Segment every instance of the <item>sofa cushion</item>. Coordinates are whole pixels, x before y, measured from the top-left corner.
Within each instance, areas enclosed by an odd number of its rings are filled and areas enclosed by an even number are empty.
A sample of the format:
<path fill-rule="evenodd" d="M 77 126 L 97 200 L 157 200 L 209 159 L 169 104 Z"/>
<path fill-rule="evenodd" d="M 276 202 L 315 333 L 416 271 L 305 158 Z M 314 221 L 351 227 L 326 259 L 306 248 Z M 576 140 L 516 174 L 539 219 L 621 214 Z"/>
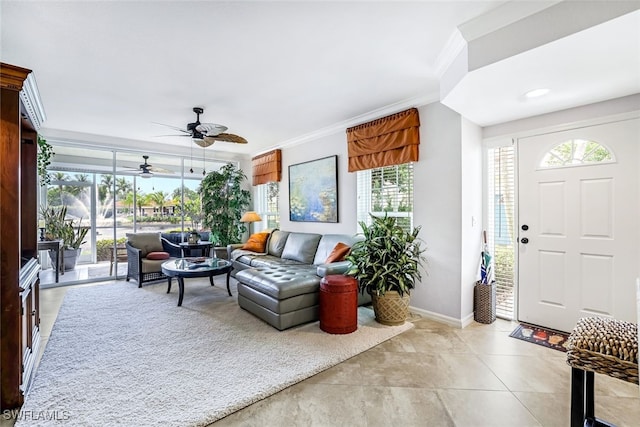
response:
<path fill-rule="evenodd" d="M 251 260 L 250 265 L 253 267 L 276 267 L 290 265 L 306 265 L 294 260 L 284 259 L 269 255 L 263 255 L 265 256 L 255 257 Z"/>
<path fill-rule="evenodd" d="M 160 237 L 160 232 L 147 232 L 143 233 L 126 233 L 126 236 L 131 246 L 141 250 L 141 255 L 143 258 L 146 257 L 149 252 L 160 252 L 164 250 L 162 244 Z"/>
<path fill-rule="evenodd" d="M 268 243 L 268 254 L 278 257 L 281 257 L 284 248 L 288 237 L 290 233 L 285 231 L 278 230 L 274 230 L 271 234 Z"/>
<path fill-rule="evenodd" d="M 266 251 L 267 240 L 268 240 L 270 234 L 262 232 L 263 233 L 255 233 L 250 236 L 247 242 L 243 245 L 241 249 L 246 250 L 252 251 L 258 253 L 265 253 Z"/>
<path fill-rule="evenodd" d="M 349 252 L 351 248 L 349 245 L 340 242 L 336 244 L 336 245 L 327 258 L 324 263 L 325 264 L 344 260 L 344 258 Z"/>
<path fill-rule="evenodd" d="M 149 252 L 146 257 L 147 259 L 152 260 L 165 260 L 170 258 L 170 254 L 167 252 L 159 251 L 161 252 Z"/>
<path fill-rule="evenodd" d="M 322 236 L 320 234 L 308 233 L 296 233 L 292 232 L 287 239 L 285 246 L 282 252 L 281 258 L 295 260 L 307 264 L 312 264 L 320 240 Z"/>
<path fill-rule="evenodd" d="M 166 260 L 150 260 L 146 258 L 145 258 L 141 260 L 142 264 L 142 273 L 146 273 L 159 272 L 162 270 L 161 267 L 164 262 L 166 262 Z"/>
<path fill-rule="evenodd" d="M 255 268 L 246 269 L 237 273 L 236 278 L 245 285 L 279 300 L 307 293 L 318 292 L 319 288 L 320 279 L 315 273 L 315 269 L 308 265 L 306 266 L 291 266 Z"/>
<path fill-rule="evenodd" d="M 324 264 L 332 251 L 335 247 L 340 242 L 349 246 L 353 246 L 356 240 L 356 238 L 352 236 L 344 234 L 324 234 L 319 243 L 313 262 L 313 264 L 318 265 Z"/>

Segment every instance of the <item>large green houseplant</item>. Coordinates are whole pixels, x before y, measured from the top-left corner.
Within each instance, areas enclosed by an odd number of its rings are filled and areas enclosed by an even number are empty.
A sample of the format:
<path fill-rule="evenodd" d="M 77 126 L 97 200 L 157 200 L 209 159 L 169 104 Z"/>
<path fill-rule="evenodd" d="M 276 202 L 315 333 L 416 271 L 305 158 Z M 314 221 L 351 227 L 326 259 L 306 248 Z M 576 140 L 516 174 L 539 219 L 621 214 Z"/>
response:
<path fill-rule="evenodd" d="M 372 215 L 372 225 L 360 222 L 364 239 L 354 244 L 349 255 L 345 259 L 352 264 L 346 274 L 350 275 L 358 280 L 360 291 L 369 293 L 372 297 L 372 301 L 377 320 L 384 324 L 403 324 L 408 315 L 408 311 L 410 292 L 415 286 L 416 281 L 421 279 L 421 269 L 426 261 L 423 255 L 424 251 L 422 240 L 418 237 L 421 227 L 415 227 L 410 233 L 398 225 L 395 217 L 376 217 Z"/>
<path fill-rule="evenodd" d="M 231 164 L 227 164 L 218 171 L 211 172 L 203 179 L 199 190 L 202 198 L 203 217 L 203 225 L 211 229 L 211 241 L 217 246 L 225 246 L 232 243 L 240 242 L 246 228 L 240 221 L 242 215 L 250 204 L 251 193 L 242 187 L 243 181 L 247 179 L 242 170 Z"/>
<path fill-rule="evenodd" d="M 82 220 L 80 219 L 77 224 L 74 219 L 67 219 L 67 205 L 60 207 L 54 207 L 43 209 L 41 215 L 45 223 L 45 237 L 49 240 L 63 240 L 64 248 L 64 267 L 66 271 L 75 268 L 77 258 L 80 254 L 82 244 L 85 243 L 85 239 L 88 232 L 88 228 L 80 226 Z M 58 255 L 56 251 L 50 251 L 49 253 L 53 263 L 55 264 Z"/>

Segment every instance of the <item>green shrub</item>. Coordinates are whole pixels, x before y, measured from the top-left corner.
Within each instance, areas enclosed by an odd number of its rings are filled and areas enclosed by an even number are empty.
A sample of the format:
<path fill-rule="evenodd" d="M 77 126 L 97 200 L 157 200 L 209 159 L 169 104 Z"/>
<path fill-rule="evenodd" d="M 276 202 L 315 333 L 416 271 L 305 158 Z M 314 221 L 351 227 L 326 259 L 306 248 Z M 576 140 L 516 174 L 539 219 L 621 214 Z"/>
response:
<path fill-rule="evenodd" d="M 113 247 L 113 239 L 105 239 L 103 240 L 99 240 L 96 242 L 97 256 L 97 261 L 111 261 L 111 253 L 110 248 Z M 117 244 L 124 244 L 126 241 L 126 237 L 123 237 L 116 240 Z"/>

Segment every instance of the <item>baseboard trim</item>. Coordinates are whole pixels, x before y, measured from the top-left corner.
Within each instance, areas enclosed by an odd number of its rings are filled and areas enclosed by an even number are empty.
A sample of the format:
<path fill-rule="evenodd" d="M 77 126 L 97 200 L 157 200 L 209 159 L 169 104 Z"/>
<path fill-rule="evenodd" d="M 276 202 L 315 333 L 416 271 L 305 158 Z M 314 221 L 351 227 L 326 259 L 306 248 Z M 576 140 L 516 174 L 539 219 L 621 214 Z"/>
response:
<path fill-rule="evenodd" d="M 467 326 L 473 322 L 473 313 L 470 314 L 461 319 L 455 318 L 438 313 L 410 306 L 410 311 L 420 315 L 425 318 L 432 320 L 460 329 L 462 329 Z"/>

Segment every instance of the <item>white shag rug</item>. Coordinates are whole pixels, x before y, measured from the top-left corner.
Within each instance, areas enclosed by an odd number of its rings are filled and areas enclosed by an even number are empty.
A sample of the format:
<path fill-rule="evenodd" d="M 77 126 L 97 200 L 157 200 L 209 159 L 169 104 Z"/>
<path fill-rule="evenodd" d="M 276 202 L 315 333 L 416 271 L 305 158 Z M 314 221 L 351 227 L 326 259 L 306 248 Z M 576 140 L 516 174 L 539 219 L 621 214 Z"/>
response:
<path fill-rule="evenodd" d="M 212 289 L 207 280 L 187 279 L 185 285 L 185 295 L 182 307 L 177 307 L 177 282 L 172 288 L 171 294 L 166 294 L 166 282 L 138 288 L 136 283 L 118 282 L 68 290 L 16 426 L 64 425 L 83 426 L 123 425 L 128 426 L 204 426 L 341 362 L 411 328 L 411 323 L 393 327 L 377 324 L 370 308 L 359 308 L 357 332 L 344 335 L 333 335 L 320 331 L 318 321 L 281 332 L 238 307 L 234 288 L 232 297 L 228 296 L 222 279 Z"/>

